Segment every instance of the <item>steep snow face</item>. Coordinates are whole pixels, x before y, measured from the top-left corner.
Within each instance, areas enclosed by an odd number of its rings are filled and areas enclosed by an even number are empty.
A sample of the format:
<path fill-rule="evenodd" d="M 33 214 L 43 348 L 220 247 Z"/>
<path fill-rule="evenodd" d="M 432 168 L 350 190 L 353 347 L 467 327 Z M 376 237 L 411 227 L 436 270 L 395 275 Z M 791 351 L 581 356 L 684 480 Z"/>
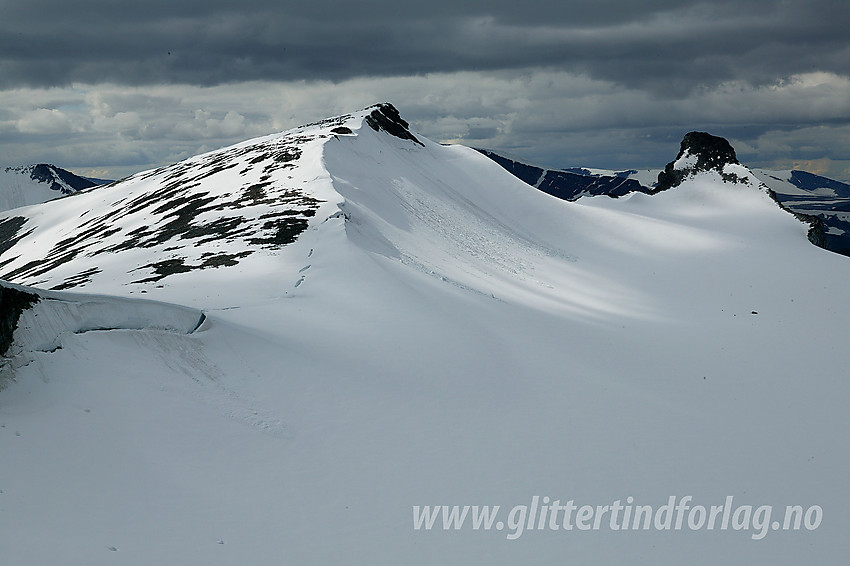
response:
<path fill-rule="evenodd" d="M 491 299 L 504 300 L 600 321 L 611 314 L 638 317 L 659 317 L 668 307 L 661 303 L 687 292 L 671 287 L 662 302 L 654 289 L 637 284 L 637 274 L 644 272 L 647 257 L 665 258 L 685 266 L 694 256 L 717 261 L 726 253 L 735 256 L 744 241 L 750 247 L 768 237 L 794 248 L 806 244 L 807 226 L 777 206 L 744 166 L 727 163 L 721 172 L 713 170 L 691 173 L 675 190 L 651 196 L 635 192 L 614 201 L 605 197 L 584 198 L 570 205 L 542 193 L 510 176 L 468 148 L 427 143 L 421 150 L 370 132 L 360 132 L 358 136 L 326 146 L 325 159 L 335 189 L 342 197 L 349 239 L 368 251 L 377 252 L 443 282 Z M 696 280 L 683 286 L 701 288 L 703 283 Z M 735 176 L 737 182 L 724 182 L 724 177 Z M 690 274 L 683 270 L 681 284 Z M 387 144 L 399 146 L 389 152 Z M 693 274 L 703 270 L 694 265 Z"/>
<path fill-rule="evenodd" d="M 40 203 L 59 198 L 96 185 L 93 181 L 77 176 L 70 172 L 48 164 L 39 164 L 20 167 L 0 167 L 0 211 L 8 210 Z"/>
<path fill-rule="evenodd" d="M 0 396 L 1 497 L 5 520 L 0 531 L 0 558 L 5 563 L 129 563 L 490 564 L 546 563 L 759 564 L 840 563 L 847 551 L 850 451 L 846 430 L 850 357 L 846 345 L 848 259 L 816 248 L 806 240 L 806 227 L 752 183 L 729 183 L 716 171 L 700 171 L 665 192 L 563 201 L 534 190 L 473 149 L 434 144 L 406 128 L 390 111 L 368 121 L 377 107 L 330 123 L 247 143 L 249 147 L 295 136 L 309 137 L 292 167 L 268 173 L 319 204 L 294 242 L 271 248 L 234 236 L 220 239 L 221 251 L 253 251 L 236 264 L 189 271 L 142 283 L 127 282 L 129 269 L 179 251 L 191 266 L 211 243 L 175 236 L 171 243 L 89 256 L 85 249 L 67 262 L 103 270 L 73 289 L 144 295 L 205 310 L 205 323 L 192 333 L 140 327 L 64 334 L 58 351 L 35 351 Z M 779 522 L 787 505 L 823 506 L 823 523 L 815 530 L 767 530 L 759 541 L 755 527 L 702 530 L 610 529 L 610 507 L 597 530 L 532 528 L 510 541 L 509 514 L 514 506 L 574 501 L 575 506 L 666 505 L 669 497 L 691 495 L 690 506 L 747 505 L 771 505 Z M 415 529 L 412 510 L 425 505 L 498 505 L 503 528 L 449 528 Z M 181 174 L 224 204 L 236 198 L 211 179 L 238 181 L 252 158 L 231 152 L 240 165 L 194 180 L 201 170 Z M 233 210 L 263 237 L 260 208 L 249 215 L 245 208 Z M 22 230 L 44 228 L 34 220 L 53 208 L 27 209 Z M 112 304 L 116 319 L 142 304 L 124 299 Z M 152 208 L 150 227 L 169 222 Z"/>

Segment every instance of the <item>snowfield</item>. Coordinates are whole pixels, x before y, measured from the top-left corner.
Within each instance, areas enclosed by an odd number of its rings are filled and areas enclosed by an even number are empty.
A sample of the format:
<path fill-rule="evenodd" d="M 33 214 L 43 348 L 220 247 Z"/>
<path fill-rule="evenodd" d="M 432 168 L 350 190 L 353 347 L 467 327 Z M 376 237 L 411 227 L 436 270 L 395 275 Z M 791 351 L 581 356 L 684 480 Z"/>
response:
<path fill-rule="evenodd" d="M 62 200 L 5 213 L 0 224 L 16 228 L 0 254 L 0 273 L 11 282 L 55 291 L 22 315 L 2 376 L 0 398 L 0 561 L 4 564 L 690 564 L 839 564 L 848 555 L 850 442 L 846 433 L 850 388 L 847 380 L 850 260 L 810 244 L 806 225 L 777 206 L 757 181 L 725 184 L 717 172 L 701 173 L 662 193 L 561 201 L 526 185 L 472 148 L 439 145 L 408 131 L 387 106 L 374 108 L 235 146 Z M 770 505 L 780 523 L 787 504 L 822 508 L 822 521 L 815 529 L 773 530 L 754 540 L 757 529 L 627 529 L 568 530 L 532 526 L 510 541 L 511 528 L 414 529 L 414 505 L 499 505 L 501 522 L 515 505 L 531 506 L 533 496 L 597 507 L 620 501 L 656 507 L 690 494 L 694 505 Z"/>

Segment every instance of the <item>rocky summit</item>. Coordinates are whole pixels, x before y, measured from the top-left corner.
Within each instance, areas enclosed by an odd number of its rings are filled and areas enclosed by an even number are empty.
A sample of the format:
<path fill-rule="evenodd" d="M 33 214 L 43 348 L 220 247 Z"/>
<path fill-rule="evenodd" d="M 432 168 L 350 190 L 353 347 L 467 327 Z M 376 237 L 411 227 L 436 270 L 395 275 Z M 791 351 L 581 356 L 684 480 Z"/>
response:
<path fill-rule="evenodd" d="M 732 182 L 738 182 L 739 178 L 737 173 L 725 171 L 727 165 L 740 165 L 733 148 L 726 139 L 703 132 L 692 131 L 686 134 L 681 143 L 679 152 L 675 160 L 670 162 L 658 176 L 658 181 L 652 192 L 660 192 L 679 185 L 686 178 L 700 172 L 717 171 L 725 181 Z"/>

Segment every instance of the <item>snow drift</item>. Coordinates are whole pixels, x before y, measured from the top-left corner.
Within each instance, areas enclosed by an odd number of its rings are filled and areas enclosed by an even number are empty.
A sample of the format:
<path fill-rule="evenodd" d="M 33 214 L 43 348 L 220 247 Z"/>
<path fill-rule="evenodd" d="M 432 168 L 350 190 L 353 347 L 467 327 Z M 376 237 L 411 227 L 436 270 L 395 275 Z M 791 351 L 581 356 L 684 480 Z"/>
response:
<path fill-rule="evenodd" d="M 54 352 L 62 347 L 67 335 L 98 331 L 127 330 L 153 330 L 189 334 L 201 326 L 205 317 L 200 311 L 176 305 L 133 299 L 45 291 L 3 283 L 1 288 L 4 295 L 11 295 L 15 297 L 16 308 L 8 310 L 15 316 L 10 327 L 12 333 L 2 352 L 4 369 L 12 371 L 33 361 L 35 352 Z"/>

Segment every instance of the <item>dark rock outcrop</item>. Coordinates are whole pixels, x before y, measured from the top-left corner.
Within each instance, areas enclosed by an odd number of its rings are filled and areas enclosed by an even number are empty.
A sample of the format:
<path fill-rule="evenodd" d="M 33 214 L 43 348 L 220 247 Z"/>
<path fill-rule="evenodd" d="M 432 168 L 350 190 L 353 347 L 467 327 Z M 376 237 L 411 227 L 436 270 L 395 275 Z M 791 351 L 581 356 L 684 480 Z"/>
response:
<path fill-rule="evenodd" d="M 680 150 L 675 160 L 667 164 L 664 170 L 659 174 L 657 183 L 652 192 L 657 193 L 678 186 L 687 178 L 699 172 L 716 171 L 721 174 L 724 181 L 731 182 L 737 182 L 741 180 L 733 173 L 724 173 L 724 169 L 727 164 L 740 164 L 733 148 L 726 139 L 703 132 L 692 131 L 686 134 L 680 145 Z M 676 168 L 676 162 L 686 155 L 696 157 L 696 162 L 684 168 Z"/>
<path fill-rule="evenodd" d="M 408 123 L 401 117 L 399 112 L 392 104 L 386 103 L 382 103 L 375 106 L 373 111 L 365 119 L 366 123 L 376 131 L 383 131 L 398 138 L 412 141 L 423 147 L 425 145 L 410 132 Z"/>
<path fill-rule="evenodd" d="M 31 307 L 41 299 L 34 294 L 24 292 L 14 288 L 0 285 L 0 356 L 5 355 L 12 343 L 14 332 L 21 314 L 25 310 Z"/>

